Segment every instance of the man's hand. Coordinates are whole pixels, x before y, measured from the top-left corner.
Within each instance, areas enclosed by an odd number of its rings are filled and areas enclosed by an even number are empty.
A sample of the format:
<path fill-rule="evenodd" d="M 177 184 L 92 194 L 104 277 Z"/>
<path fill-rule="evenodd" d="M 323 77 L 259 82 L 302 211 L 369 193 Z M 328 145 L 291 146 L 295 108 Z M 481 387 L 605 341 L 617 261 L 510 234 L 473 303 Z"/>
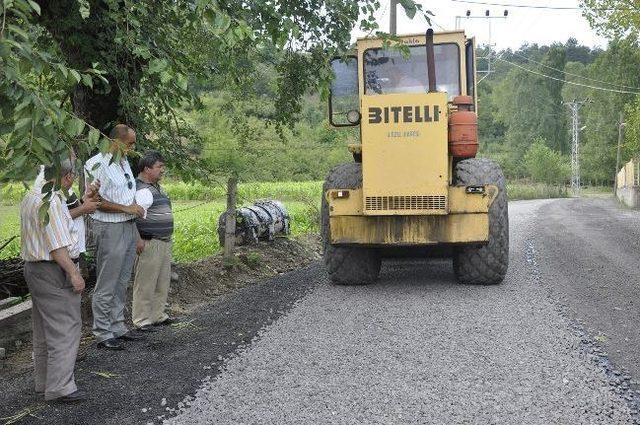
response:
<path fill-rule="evenodd" d="M 143 239 L 138 239 L 138 240 L 136 244 L 136 251 L 139 256 L 144 250 L 146 246 L 146 241 Z"/>
<path fill-rule="evenodd" d="M 125 207 L 126 213 L 137 216 L 139 218 L 145 217 L 144 216 L 145 212 L 143 208 L 135 203 Z"/>
<path fill-rule="evenodd" d="M 85 287 L 85 282 L 81 275 L 79 271 L 76 270 L 74 274 L 73 272 L 70 277 L 70 280 L 72 284 L 74 292 L 81 294 Z"/>
<path fill-rule="evenodd" d="M 99 206 L 100 206 L 100 202 L 99 199 L 90 197 L 86 197 L 86 196 L 87 195 L 83 196 L 83 203 L 80 208 L 82 208 L 82 213 L 85 214 L 91 214 L 96 211 Z"/>
<path fill-rule="evenodd" d="M 94 182 L 88 185 L 84 195 L 83 197 L 83 201 L 85 198 L 97 198 L 99 194 L 99 191 L 101 184 L 99 180 L 95 180 Z"/>

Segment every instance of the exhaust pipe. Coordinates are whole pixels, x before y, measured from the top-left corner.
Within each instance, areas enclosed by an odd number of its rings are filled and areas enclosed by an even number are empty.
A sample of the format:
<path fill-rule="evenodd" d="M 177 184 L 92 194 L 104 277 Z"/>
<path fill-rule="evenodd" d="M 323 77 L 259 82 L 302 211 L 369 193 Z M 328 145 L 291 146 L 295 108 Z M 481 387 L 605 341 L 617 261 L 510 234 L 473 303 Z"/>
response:
<path fill-rule="evenodd" d="M 429 92 L 436 92 L 436 81 L 435 68 L 434 51 L 433 36 L 434 32 L 432 28 L 429 28 L 426 33 L 426 53 L 428 76 L 428 82 Z"/>

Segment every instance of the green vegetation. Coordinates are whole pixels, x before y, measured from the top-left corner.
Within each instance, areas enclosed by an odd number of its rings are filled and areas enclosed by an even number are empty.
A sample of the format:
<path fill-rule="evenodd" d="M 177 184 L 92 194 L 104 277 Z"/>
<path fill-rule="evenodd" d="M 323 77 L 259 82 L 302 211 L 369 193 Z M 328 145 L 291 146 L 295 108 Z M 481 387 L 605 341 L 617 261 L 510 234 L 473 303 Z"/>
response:
<path fill-rule="evenodd" d="M 507 192 L 509 200 L 525 200 L 536 199 L 561 198 L 570 196 L 569 192 L 564 185 L 551 185 L 543 183 L 537 183 L 529 181 L 520 181 L 514 182 L 512 181 L 507 183 Z"/>
<path fill-rule="evenodd" d="M 187 184 L 179 182 L 171 182 L 164 185 L 173 201 L 175 224 L 173 255 L 175 260 L 179 262 L 194 261 L 211 255 L 219 251 L 220 247 L 217 235 L 217 220 L 225 208 L 225 195 L 222 187 L 212 187 L 197 183 Z M 292 236 L 295 236 L 318 232 L 320 200 L 322 184 L 321 180 L 307 182 L 241 183 L 238 188 L 239 205 L 247 205 L 258 199 L 273 198 L 283 201 L 290 215 Z M 24 189 L 21 184 L 5 185 L 2 190 L 4 196 L 0 205 L 0 243 L 19 233 L 19 204 Z M 508 183 L 508 193 L 511 200 L 563 197 L 567 196 L 566 187 L 526 182 Z M 16 239 L 0 252 L 0 259 L 19 256 L 19 239 Z"/>
<path fill-rule="evenodd" d="M 6 241 L 14 236 L 19 235 L 20 231 L 19 205 L 0 205 L 0 246 L 4 245 Z M 11 258 L 19 256 L 20 250 L 20 242 L 18 237 L 11 242 L 4 249 L 0 251 L 0 258 Z"/>
<path fill-rule="evenodd" d="M 220 187 L 210 187 L 199 184 L 169 183 L 164 185 L 173 201 L 175 225 L 173 254 L 175 260 L 180 262 L 197 260 L 213 254 L 220 249 L 217 233 L 218 216 L 226 209 L 224 190 Z M 289 182 L 287 183 L 249 183 L 239 185 L 238 196 L 239 205 L 247 205 L 258 199 L 275 198 L 282 201 L 287 209 L 291 218 L 291 231 L 294 236 L 318 232 L 319 220 L 320 196 L 322 182 Z M 11 194 L 11 199 L 4 195 L 0 206 L 0 244 L 15 235 L 19 235 L 19 205 L 24 189 L 21 183 L 3 186 L 2 193 Z M 0 252 L 0 258 L 11 258 L 19 255 L 19 239 L 16 239 Z"/>
<path fill-rule="evenodd" d="M 534 181 L 541 182 L 551 185 L 562 185 L 566 180 L 570 178 L 570 165 L 560 153 L 547 146 L 544 139 L 538 137 L 524 155 L 523 162 L 526 171 Z"/>
<path fill-rule="evenodd" d="M 269 121 L 280 126 L 296 124 L 303 107 L 303 96 L 310 92 L 327 92 L 331 76 L 328 59 L 349 50 L 352 30 L 356 27 L 371 33 L 379 29 L 374 14 L 381 6 L 379 0 L 337 1 L 322 0 L 311 2 L 299 0 L 266 2 L 262 0 L 233 0 L 221 2 L 211 0 L 137 1 L 106 0 L 101 1 L 75 0 L 6 0 L 0 3 L 2 22 L 0 33 L 0 180 L 26 179 L 38 164 L 58 164 L 73 146 L 82 161 L 95 149 L 108 150 L 109 142 L 105 134 L 116 122 L 124 122 L 138 129 L 140 147 L 157 147 L 174 160 L 173 169 L 184 176 L 206 178 L 210 171 L 200 161 L 200 137 L 177 113 L 183 106 L 198 106 L 201 89 L 225 88 L 234 100 L 242 102 L 260 95 L 262 68 L 274 74 Z M 412 0 L 401 0 L 400 4 L 408 16 L 422 15 L 428 20 L 428 12 Z M 236 129 L 246 124 L 240 120 Z"/>
<path fill-rule="evenodd" d="M 624 162 L 640 154 L 640 104 L 637 95 L 640 91 L 640 75 L 636 71 L 640 66 L 640 50 L 636 36 L 620 34 L 610 41 L 606 51 L 579 45 L 574 38 L 563 44 L 555 43 L 550 46 L 526 45 L 515 51 L 507 50 L 493 53 L 497 60 L 491 65 L 496 71 L 478 85 L 481 154 L 499 161 L 509 179 L 529 178 L 535 181 L 557 184 L 568 183 L 572 124 L 569 104 L 575 101 L 582 102 L 579 111 L 581 176 L 583 184 L 599 186 L 612 184 L 615 172 L 619 114 L 625 112 L 627 128 L 622 149 L 622 158 Z M 607 0 L 590 0 L 585 2 L 590 8 Z M 485 47 L 478 52 L 478 58 L 490 54 Z M 479 70 L 486 68 L 486 59 L 481 59 L 478 65 Z M 638 17 L 638 12 L 625 12 Z M 605 13 L 603 9 L 592 14 Z"/>
<path fill-rule="evenodd" d="M 315 201 L 320 195 L 323 181 L 307 181 L 303 182 L 261 182 L 241 183 L 238 187 L 237 197 L 239 204 L 265 198 L 274 198 L 284 201 Z M 216 185 L 207 185 L 197 182 L 188 183 L 176 181 L 170 181 L 161 185 L 173 201 L 218 201 L 223 202 L 226 198 L 226 188 L 220 184 Z M 15 205 L 21 201 L 27 189 L 19 183 L 0 185 L 0 204 L 7 205 Z"/>

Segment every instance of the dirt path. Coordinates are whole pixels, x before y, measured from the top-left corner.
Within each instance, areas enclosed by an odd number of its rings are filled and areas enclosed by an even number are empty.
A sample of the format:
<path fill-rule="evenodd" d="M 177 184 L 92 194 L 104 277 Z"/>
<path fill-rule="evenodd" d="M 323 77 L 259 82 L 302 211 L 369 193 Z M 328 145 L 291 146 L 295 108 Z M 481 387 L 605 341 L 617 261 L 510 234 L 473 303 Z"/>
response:
<path fill-rule="evenodd" d="M 89 400 L 77 405 L 45 405 L 33 392 L 31 373 L 25 373 L 7 380 L 0 378 L 0 417 L 12 416 L 24 408 L 44 406 L 21 423 L 49 424 L 111 424 L 116 425 L 144 423 L 168 412 L 165 407 L 175 408 L 187 394 L 193 394 L 207 375 L 215 375 L 225 359 L 242 345 L 250 343 L 259 330 L 282 315 L 309 290 L 313 281 L 308 277 L 319 275 L 322 271 L 318 264 L 308 268 L 238 290 L 222 297 L 212 305 L 197 313 L 187 322 L 152 334 L 144 341 L 127 343 L 127 350 L 122 352 L 90 350 L 85 359 L 77 363 L 76 378 L 78 385 L 88 393 Z"/>

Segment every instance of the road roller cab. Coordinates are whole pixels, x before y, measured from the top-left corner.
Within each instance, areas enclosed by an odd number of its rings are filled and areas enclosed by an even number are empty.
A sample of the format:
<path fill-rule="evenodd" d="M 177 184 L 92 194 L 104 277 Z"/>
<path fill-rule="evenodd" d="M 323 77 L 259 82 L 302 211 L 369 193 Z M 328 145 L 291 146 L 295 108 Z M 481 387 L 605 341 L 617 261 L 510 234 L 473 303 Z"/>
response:
<path fill-rule="evenodd" d="M 338 284 L 365 284 L 377 279 L 382 255 L 390 247 L 416 247 L 446 245 L 452 247 L 456 277 L 464 283 L 498 284 L 506 273 L 508 261 L 508 221 L 505 182 L 500 168 L 492 161 L 475 158 L 478 148 L 474 40 L 466 38 L 463 31 L 433 33 L 430 29 L 426 34 L 399 36 L 402 45 L 393 46 L 388 40 L 372 38 L 358 39 L 355 54 L 332 60 L 334 74 L 329 105 L 330 123 L 337 127 L 359 126 L 360 142 L 349 145 L 355 161 L 335 167 L 326 178 L 323 193 L 322 226 L 325 262 L 332 281 Z"/>

